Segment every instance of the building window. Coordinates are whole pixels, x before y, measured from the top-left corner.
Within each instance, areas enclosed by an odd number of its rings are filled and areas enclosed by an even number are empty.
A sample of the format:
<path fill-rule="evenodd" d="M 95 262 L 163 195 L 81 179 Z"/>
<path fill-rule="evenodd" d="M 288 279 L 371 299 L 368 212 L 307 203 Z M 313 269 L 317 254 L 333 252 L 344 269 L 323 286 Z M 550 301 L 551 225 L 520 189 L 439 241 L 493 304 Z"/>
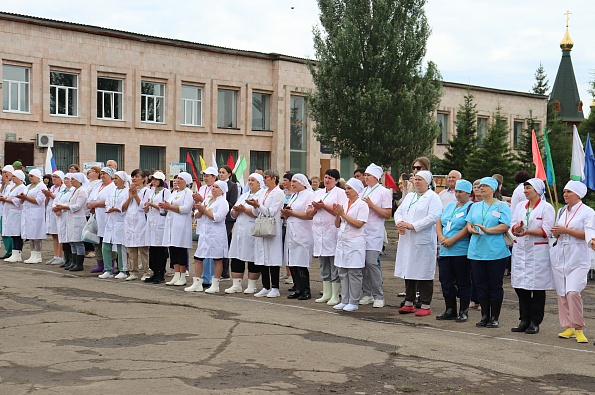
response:
<path fill-rule="evenodd" d="M 250 151 L 250 160 L 249 164 L 250 168 L 250 173 L 255 172 L 256 168 L 259 168 L 265 170 L 270 168 L 270 160 L 271 156 L 270 152 L 266 151 Z"/>
<path fill-rule="evenodd" d="M 483 140 L 486 137 L 487 133 L 488 118 L 477 118 L 477 144 L 480 148 L 482 146 Z"/>
<path fill-rule="evenodd" d="M 50 115 L 77 116 L 78 105 L 77 101 L 78 93 L 78 75 L 69 73 L 57 72 L 50 72 Z"/>
<path fill-rule="evenodd" d="M 252 93 L 252 130 L 261 131 L 266 131 L 270 130 L 270 101 L 271 95 L 267 94 L 259 93 Z"/>
<path fill-rule="evenodd" d="M 79 163 L 79 142 L 62 142 L 54 141 L 52 152 L 58 169 L 66 172 L 69 166 L 74 163 Z"/>
<path fill-rule="evenodd" d="M 216 152 L 216 157 L 217 163 L 220 169 L 223 166 L 228 164 L 230 154 L 234 164 L 237 162 L 238 156 L 238 151 L 236 150 L 217 149 Z M 234 166 L 231 166 L 230 165 L 233 171 Z"/>
<path fill-rule="evenodd" d="M 3 65 L 3 81 L 2 85 L 3 89 L 3 111 L 20 112 L 30 112 L 30 102 L 29 98 L 30 94 L 30 68 L 8 65 Z"/>
<path fill-rule="evenodd" d="M 355 162 L 353 158 L 351 157 L 341 157 L 340 162 L 340 173 L 341 177 L 347 180 L 353 176 L 353 173 L 355 169 Z"/>
<path fill-rule="evenodd" d="M 202 181 L 202 175 L 201 171 L 202 171 L 200 160 L 200 158 L 203 154 L 203 149 L 199 148 L 188 148 L 180 147 L 180 151 L 179 162 L 182 163 L 187 163 L 187 154 L 189 153 L 193 161 L 196 165 L 196 170 L 199 181 Z M 186 171 L 192 174 L 192 170 L 188 164 L 186 166 Z"/>
<path fill-rule="evenodd" d="M 291 96 L 290 101 L 290 171 L 296 173 L 306 173 L 307 163 L 307 130 L 306 107 L 306 101 L 304 97 L 300 96 Z"/>
<path fill-rule="evenodd" d="M 165 84 L 141 81 L 141 122 L 164 123 L 165 99 Z"/>
<path fill-rule="evenodd" d="M 144 170 L 149 170 L 151 173 L 156 170 L 165 170 L 165 156 L 166 152 L 165 147 L 151 146 L 140 146 L 140 160 L 139 167 Z"/>
<path fill-rule="evenodd" d="M 517 150 L 520 146 L 523 133 L 523 129 L 524 123 L 523 121 L 514 121 L 513 136 L 513 148 Z"/>
<path fill-rule="evenodd" d="M 181 121 L 182 125 L 198 126 L 202 126 L 202 87 L 182 85 L 182 117 Z"/>
<path fill-rule="evenodd" d="M 97 119 L 103 119 L 122 120 L 123 108 L 123 80 L 111 78 L 98 77 L 97 82 Z"/>
<path fill-rule="evenodd" d="M 329 145 L 320 143 L 320 153 L 323 154 L 333 154 L 332 149 Z"/>
<path fill-rule="evenodd" d="M 108 160 L 116 160 L 119 169 L 125 169 L 124 156 L 124 145 L 116 144 L 99 144 L 99 142 L 96 146 L 96 161 L 101 162 L 105 165 Z"/>
<path fill-rule="evenodd" d="M 445 113 L 437 113 L 437 120 L 439 125 L 440 131 L 437 140 L 437 144 L 447 144 L 448 142 L 448 125 L 449 127 L 448 121 L 449 115 Z"/>
<path fill-rule="evenodd" d="M 232 90 L 218 89 L 218 115 L 217 128 L 237 128 L 237 91 Z"/>

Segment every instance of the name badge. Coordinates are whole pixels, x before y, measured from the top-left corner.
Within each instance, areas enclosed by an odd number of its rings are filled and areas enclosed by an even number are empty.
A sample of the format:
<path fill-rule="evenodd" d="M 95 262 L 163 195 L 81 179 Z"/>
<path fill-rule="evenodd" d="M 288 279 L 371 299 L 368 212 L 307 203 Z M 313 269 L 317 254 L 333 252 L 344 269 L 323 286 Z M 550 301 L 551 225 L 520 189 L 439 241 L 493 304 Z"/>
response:
<path fill-rule="evenodd" d="M 445 227 L 446 232 L 450 231 L 451 229 L 452 224 L 451 221 L 448 221 Z"/>
<path fill-rule="evenodd" d="M 456 213 L 455 218 L 459 218 L 463 217 L 465 213 L 463 212 L 461 212 L 457 214 Z"/>
<path fill-rule="evenodd" d="M 492 211 L 492 216 L 497 217 L 495 218 L 499 218 L 501 217 L 501 213 L 497 211 Z"/>

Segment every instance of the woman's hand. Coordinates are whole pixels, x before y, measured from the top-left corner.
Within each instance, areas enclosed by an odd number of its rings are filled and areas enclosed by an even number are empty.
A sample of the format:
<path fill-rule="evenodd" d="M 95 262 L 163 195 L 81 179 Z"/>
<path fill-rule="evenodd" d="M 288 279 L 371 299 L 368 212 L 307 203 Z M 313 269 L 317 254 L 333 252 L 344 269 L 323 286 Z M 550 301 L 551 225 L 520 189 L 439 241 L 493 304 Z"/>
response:
<path fill-rule="evenodd" d="M 560 225 L 557 225 L 551 228 L 551 230 L 553 235 L 558 238 L 560 235 L 564 234 L 568 234 L 568 228 L 565 227 Z"/>
<path fill-rule="evenodd" d="M 342 217 L 344 215 L 344 211 L 343 206 L 338 204 L 334 204 L 334 211 L 337 216 Z"/>
<path fill-rule="evenodd" d="M 591 248 L 591 249 L 595 250 L 595 238 L 592 238 L 589 243 L 589 245 Z"/>
<path fill-rule="evenodd" d="M 293 215 L 293 213 L 290 206 L 284 207 L 286 208 L 281 209 L 281 215 L 285 217 L 289 217 Z"/>
<path fill-rule="evenodd" d="M 171 208 L 171 204 L 168 202 L 162 202 L 158 204 L 158 206 L 159 208 L 165 210 L 170 210 Z"/>
<path fill-rule="evenodd" d="M 261 207 L 260 206 L 259 202 L 255 199 L 247 199 L 245 202 L 251 206 L 257 208 Z"/>
<path fill-rule="evenodd" d="M 444 238 L 442 242 L 441 240 L 441 243 L 443 247 L 448 248 L 452 246 L 454 244 L 452 239 L 450 238 Z"/>

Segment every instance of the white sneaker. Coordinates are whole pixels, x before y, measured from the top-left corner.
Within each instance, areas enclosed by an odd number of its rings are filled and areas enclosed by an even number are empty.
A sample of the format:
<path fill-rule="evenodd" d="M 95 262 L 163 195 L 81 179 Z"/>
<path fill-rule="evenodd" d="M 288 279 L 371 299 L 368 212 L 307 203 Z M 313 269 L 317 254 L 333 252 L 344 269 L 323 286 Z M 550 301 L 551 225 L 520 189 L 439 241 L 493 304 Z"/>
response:
<path fill-rule="evenodd" d="M 267 296 L 267 295 L 270 291 L 269 289 L 263 288 L 262 290 L 257 293 L 254 294 L 255 297 L 263 297 Z"/>
<path fill-rule="evenodd" d="M 273 288 L 267 293 L 266 297 L 269 298 L 275 298 L 280 296 L 280 292 L 278 288 Z"/>
<path fill-rule="evenodd" d="M 385 301 L 382 299 L 378 299 L 380 300 L 374 300 L 373 304 L 373 308 L 381 308 L 385 306 Z"/>
<path fill-rule="evenodd" d="M 57 258 L 58 257 L 53 257 L 53 258 L 45 262 L 45 265 L 51 265 Z"/>
<path fill-rule="evenodd" d="M 374 298 L 371 296 L 364 296 L 360 299 L 359 304 L 362 305 L 366 305 L 370 304 L 374 302 Z"/>
<path fill-rule="evenodd" d="M 98 278 L 105 279 L 109 278 L 113 278 L 114 277 L 111 272 L 107 272 L 107 271 L 102 274 L 98 276 Z"/>
<path fill-rule="evenodd" d="M 59 258 L 55 258 L 52 262 L 51 265 L 62 265 L 64 263 L 64 259 L 61 257 L 57 257 Z"/>
<path fill-rule="evenodd" d="M 355 311 L 359 309 L 358 305 L 354 304 L 346 304 L 348 305 L 344 306 L 342 310 L 345 311 Z"/>
<path fill-rule="evenodd" d="M 146 274 L 145 274 L 141 277 L 141 281 L 143 281 L 143 282 L 147 279 L 151 277 L 150 275 Z"/>
<path fill-rule="evenodd" d="M 120 279 L 126 279 L 128 276 L 122 271 L 121 271 L 113 278 Z"/>
<path fill-rule="evenodd" d="M 138 276 L 134 274 L 130 274 L 127 278 L 126 276 L 126 281 L 130 281 L 138 279 Z"/>
<path fill-rule="evenodd" d="M 292 277 L 288 277 L 285 281 L 284 283 L 287 284 L 294 284 Z"/>
<path fill-rule="evenodd" d="M 333 306 L 333 309 L 340 310 L 341 310 L 348 305 L 344 303 L 340 303 Z"/>

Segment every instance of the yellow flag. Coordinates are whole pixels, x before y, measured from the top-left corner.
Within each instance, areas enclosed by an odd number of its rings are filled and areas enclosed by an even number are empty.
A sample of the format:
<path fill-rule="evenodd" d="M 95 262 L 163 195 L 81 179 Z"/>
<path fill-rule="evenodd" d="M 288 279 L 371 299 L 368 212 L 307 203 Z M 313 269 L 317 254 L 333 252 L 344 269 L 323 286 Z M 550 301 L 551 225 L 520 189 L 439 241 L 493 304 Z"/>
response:
<path fill-rule="evenodd" d="M 205 162 L 202 156 L 199 156 L 201 168 L 202 171 L 206 170 L 207 167 Z"/>

